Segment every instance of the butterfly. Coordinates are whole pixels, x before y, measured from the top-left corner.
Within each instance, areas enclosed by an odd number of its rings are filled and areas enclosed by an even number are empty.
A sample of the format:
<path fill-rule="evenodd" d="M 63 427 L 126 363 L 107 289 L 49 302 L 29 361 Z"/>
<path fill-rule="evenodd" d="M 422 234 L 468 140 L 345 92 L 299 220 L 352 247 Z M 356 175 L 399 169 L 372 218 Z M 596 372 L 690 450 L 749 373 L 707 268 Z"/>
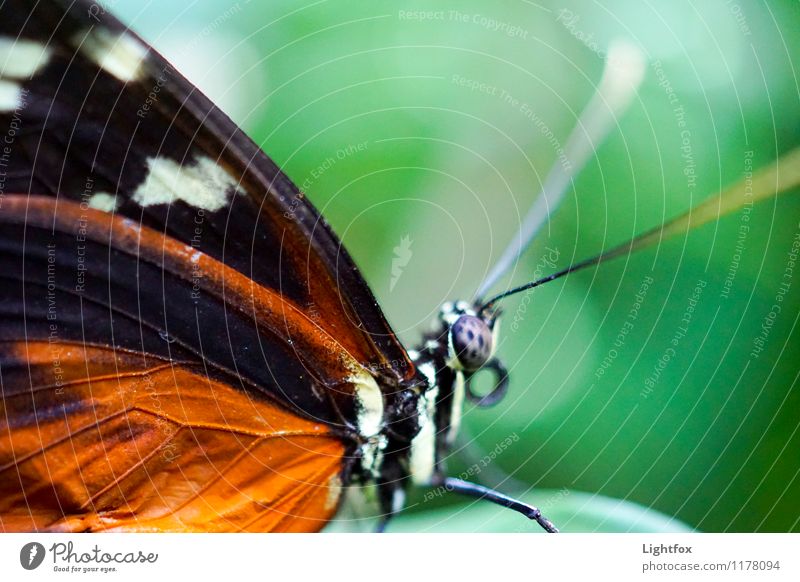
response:
<path fill-rule="evenodd" d="M 14 0 L 0 6 L 0 129 L 5 137 L 0 154 L 0 391 L 0 531 L 318 531 L 334 517 L 350 484 L 373 484 L 385 522 L 404 507 L 406 489 L 412 485 L 442 486 L 514 509 L 552 533 L 558 530 L 537 508 L 481 486 L 445 476 L 444 459 L 456 440 L 464 400 L 486 407 L 501 401 L 509 386 L 509 374 L 495 353 L 501 299 L 653 242 L 658 236 L 688 228 L 686 216 L 615 249 L 541 279 L 487 298 L 488 282 L 471 301 L 451 301 L 442 307 L 435 327 L 415 350 L 407 350 L 395 335 L 360 272 L 326 221 L 277 165 L 224 114 L 151 47 L 96 3 L 50 0 L 31 3 Z M 472 380 L 478 372 L 491 372 L 496 383 L 489 393 L 473 391 Z M 693 216 L 692 226 L 717 217 L 721 205 L 709 203 Z M 520 242 L 498 265 L 501 273 L 526 245 Z"/>

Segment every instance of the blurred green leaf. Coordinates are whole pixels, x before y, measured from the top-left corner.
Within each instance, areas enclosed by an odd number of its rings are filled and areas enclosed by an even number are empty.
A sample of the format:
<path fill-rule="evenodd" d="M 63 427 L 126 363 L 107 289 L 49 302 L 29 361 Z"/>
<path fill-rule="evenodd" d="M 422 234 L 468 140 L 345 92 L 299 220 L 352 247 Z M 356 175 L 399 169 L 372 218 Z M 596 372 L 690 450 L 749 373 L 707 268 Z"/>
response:
<path fill-rule="evenodd" d="M 537 506 L 565 533 L 594 532 L 612 533 L 619 532 L 673 533 L 694 531 L 690 527 L 677 520 L 655 510 L 646 508 L 633 502 L 566 490 L 543 490 L 521 496 L 522 500 Z M 481 532 L 486 533 L 521 532 L 534 533 L 543 532 L 537 524 L 510 510 L 482 501 L 460 503 L 442 509 L 401 515 L 394 519 L 387 531 L 396 533 L 403 532 Z"/>

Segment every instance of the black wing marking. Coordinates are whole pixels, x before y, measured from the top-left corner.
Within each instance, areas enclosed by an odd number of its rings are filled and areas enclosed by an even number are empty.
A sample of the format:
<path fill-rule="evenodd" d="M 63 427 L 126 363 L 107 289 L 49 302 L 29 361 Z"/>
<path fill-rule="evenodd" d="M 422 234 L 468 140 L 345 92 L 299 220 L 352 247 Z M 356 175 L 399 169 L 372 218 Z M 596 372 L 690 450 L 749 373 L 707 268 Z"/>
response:
<path fill-rule="evenodd" d="M 267 287 L 275 289 L 301 307 L 354 357 L 381 376 L 386 387 L 419 381 L 406 353 L 393 334 L 372 295 L 346 251 L 318 213 L 274 163 L 217 108 L 132 31 L 88 2 L 11 0 L 0 4 L 0 131 L 12 140 L 7 149 L 0 149 L 1 192 L 50 195 L 122 215 L 204 252 Z M 231 343 L 231 358 L 253 371 L 264 365 L 262 352 Z"/>

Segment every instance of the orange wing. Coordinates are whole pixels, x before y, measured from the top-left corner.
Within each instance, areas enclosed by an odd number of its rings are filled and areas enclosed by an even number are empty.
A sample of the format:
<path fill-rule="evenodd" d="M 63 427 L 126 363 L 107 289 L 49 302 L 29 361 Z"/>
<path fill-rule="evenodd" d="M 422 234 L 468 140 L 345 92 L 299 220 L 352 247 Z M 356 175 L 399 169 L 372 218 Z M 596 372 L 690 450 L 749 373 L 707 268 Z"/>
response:
<path fill-rule="evenodd" d="M 354 263 L 321 216 L 274 163 L 240 129 L 150 47 L 109 14 L 97 14 L 82 0 L 5 0 L 0 7 L 0 35 L 41 44 L 48 52 L 33 75 L 12 79 L 20 91 L 19 108 L 0 112 L 0 133 L 14 134 L 13 152 L 6 156 L 0 225 L 0 529 L 318 530 L 334 511 L 341 481 L 359 469 L 358 448 L 376 440 L 389 411 L 415 416 L 414 392 L 425 383 L 389 326 Z M 143 57 L 127 80 L 98 62 L 98 50 L 111 40 Z M 161 89 L 155 102 L 148 96 L 155 85 Z"/>
<path fill-rule="evenodd" d="M 141 354 L 74 344 L 23 341 L 0 346 L 5 383 L 0 411 L 0 530 L 79 531 L 115 530 L 136 531 L 316 531 L 334 515 L 340 496 L 344 446 L 325 426 L 292 415 L 257 393 L 248 393 L 212 379 L 194 365 L 172 363 Z"/>
<path fill-rule="evenodd" d="M 382 397 L 376 382 L 365 368 L 290 300 L 193 248 L 120 216 L 45 197 L 6 195 L 0 215 L 0 530 L 307 531 L 320 529 L 335 513 L 340 490 L 359 459 L 358 448 L 376 429 L 382 401 L 363 411 L 359 391 Z"/>

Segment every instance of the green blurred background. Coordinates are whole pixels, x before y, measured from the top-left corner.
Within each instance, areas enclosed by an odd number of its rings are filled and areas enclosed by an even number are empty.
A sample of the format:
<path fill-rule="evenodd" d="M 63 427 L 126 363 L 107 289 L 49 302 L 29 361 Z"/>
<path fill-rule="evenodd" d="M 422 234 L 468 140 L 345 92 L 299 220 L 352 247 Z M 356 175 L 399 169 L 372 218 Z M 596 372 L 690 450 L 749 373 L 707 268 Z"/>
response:
<path fill-rule="evenodd" d="M 795 59 L 800 55 L 800 5 L 795 1 L 597 2 L 393 2 L 274 0 L 259 2 L 220 0 L 172 3 L 119 0 L 105 3 L 162 52 L 227 111 L 304 190 L 339 233 L 406 345 L 414 345 L 444 300 L 469 297 L 513 234 L 599 79 L 608 42 L 622 36 L 644 48 L 650 65 L 638 98 L 580 177 L 559 212 L 501 287 L 531 279 L 553 248 L 560 267 L 619 243 L 696 203 L 800 143 L 800 83 Z M 466 409 L 462 443 L 448 463 L 453 476 L 478 466 L 471 478 L 538 504 L 564 531 L 800 531 L 800 353 L 798 323 L 800 272 L 789 263 L 793 241 L 800 231 L 800 196 L 756 205 L 748 223 L 738 214 L 663 245 L 542 287 L 528 297 L 509 299 L 500 354 L 512 372 L 511 395 L 493 410 Z M 408 511 L 389 528 L 395 531 L 535 531 L 522 517 L 482 503 L 420 491 L 411 495 Z M 669 351 L 698 282 L 705 283 L 684 337 Z M 628 315 L 646 278 L 653 279 L 634 321 Z M 392 280 L 393 257 L 411 255 L 399 278 Z M 788 283 L 778 316 L 769 319 L 782 283 Z M 751 353 L 766 321 L 769 327 L 762 353 Z M 366 521 L 334 525 L 340 529 L 365 529 Z M 514 444 L 491 455 L 508 436 Z M 614 345 L 627 320 L 629 333 Z"/>

